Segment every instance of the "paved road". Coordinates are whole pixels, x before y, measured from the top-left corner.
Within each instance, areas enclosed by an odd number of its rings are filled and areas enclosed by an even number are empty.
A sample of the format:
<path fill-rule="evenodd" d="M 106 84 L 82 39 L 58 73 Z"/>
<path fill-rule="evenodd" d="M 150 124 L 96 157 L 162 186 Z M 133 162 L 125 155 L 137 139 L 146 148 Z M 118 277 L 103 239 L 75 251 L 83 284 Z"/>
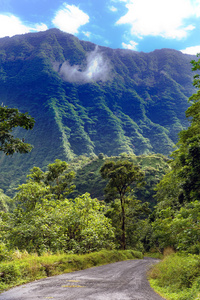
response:
<path fill-rule="evenodd" d="M 150 266 L 158 261 L 150 258 L 146 258 L 142 260 L 132 260 L 105 265 L 106 266 L 95 267 L 85 270 L 68 273 L 36 281 L 10 290 L 1 294 L 0 295 L 0 300 L 36 300 L 38 299 L 43 300 L 47 299 L 64 300 L 142 300 L 161 300 L 163 298 L 156 294 L 150 287 L 146 277 L 146 272 Z"/>

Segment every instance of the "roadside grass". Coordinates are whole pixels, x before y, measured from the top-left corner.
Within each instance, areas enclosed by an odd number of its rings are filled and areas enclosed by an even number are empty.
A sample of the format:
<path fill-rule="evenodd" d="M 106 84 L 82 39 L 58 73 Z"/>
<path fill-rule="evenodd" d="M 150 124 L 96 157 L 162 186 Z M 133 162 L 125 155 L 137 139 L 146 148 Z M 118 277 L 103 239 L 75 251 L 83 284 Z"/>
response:
<path fill-rule="evenodd" d="M 145 252 L 144 255 L 144 257 L 150 257 L 155 259 L 159 259 L 162 260 L 163 258 L 163 254 L 162 254 L 158 252 Z"/>
<path fill-rule="evenodd" d="M 143 258 L 143 254 L 137 251 L 131 250 L 120 251 L 116 250 L 107 251 L 105 250 L 100 251 L 82 255 L 72 254 L 62 254 L 52 255 L 47 253 L 42 256 L 38 256 L 35 254 L 29 254 L 26 252 L 22 253 L 17 250 L 12 257 L 12 261 L 4 261 L 0 263 L 0 293 L 12 287 L 47 277 L 61 274 L 89 268 L 94 266 L 98 266 L 115 262 L 138 258 L 141 259 Z"/>
<path fill-rule="evenodd" d="M 165 257 L 162 261 L 152 267 L 148 275 L 151 287 L 159 294 L 164 298 L 170 300 L 200 300 L 200 256 L 196 255 L 176 253 Z"/>

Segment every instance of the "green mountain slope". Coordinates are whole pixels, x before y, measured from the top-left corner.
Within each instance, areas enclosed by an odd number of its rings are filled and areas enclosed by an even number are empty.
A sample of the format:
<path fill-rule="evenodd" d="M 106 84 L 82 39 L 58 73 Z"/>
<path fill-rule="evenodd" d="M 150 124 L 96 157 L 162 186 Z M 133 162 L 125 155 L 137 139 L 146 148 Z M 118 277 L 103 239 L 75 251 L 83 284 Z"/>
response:
<path fill-rule="evenodd" d="M 35 165 L 43 168 L 57 158 L 65 160 L 70 160 L 79 155 L 85 154 L 89 155 L 103 153 L 109 156 L 119 154 L 123 152 L 139 155 L 147 153 L 156 153 L 169 154 L 177 140 L 177 133 L 187 125 L 185 118 L 185 111 L 188 106 L 187 99 L 194 91 L 192 83 L 193 78 L 190 62 L 193 57 L 174 50 L 168 49 L 157 50 L 150 53 L 140 53 L 128 50 L 113 49 L 97 46 L 91 43 L 79 40 L 75 37 L 55 29 L 44 32 L 27 34 L 13 37 L 0 39 L 0 99 L 3 104 L 9 107 L 16 107 L 23 112 L 27 111 L 37 122 L 32 132 L 15 131 L 17 135 L 34 145 L 33 151 L 29 154 L 21 156 L 6 157 L 2 154 L 0 155 L 1 173 L 0 186 L 6 189 L 11 189 L 13 184 L 11 178 L 15 177 L 15 184 L 21 181 L 26 171 Z"/>

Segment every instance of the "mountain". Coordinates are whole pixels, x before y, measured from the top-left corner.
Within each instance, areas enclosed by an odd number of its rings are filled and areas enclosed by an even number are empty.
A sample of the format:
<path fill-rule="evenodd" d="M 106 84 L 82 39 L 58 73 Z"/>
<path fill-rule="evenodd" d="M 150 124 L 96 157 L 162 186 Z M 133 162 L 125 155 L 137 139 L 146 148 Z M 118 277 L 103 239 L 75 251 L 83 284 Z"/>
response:
<path fill-rule="evenodd" d="M 37 121 L 34 128 L 30 133 L 17 128 L 16 135 L 35 146 L 30 154 L 22 155 L 15 154 L 12 158 L 0 154 L 1 173 L 0 186 L 7 190 L 19 183 L 26 172 L 35 165 L 43 168 L 57 158 L 69 161 L 81 154 L 91 155 L 103 153 L 109 156 L 124 152 L 138 155 L 150 153 L 159 153 L 167 155 L 171 152 L 177 140 L 177 133 L 188 126 L 185 116 L 185 111 L 188 107 L 188 97 L 192 95 L 195 90 L 192 84 L 193 76 L 190 61 L 195 57 L 170 49 L 156 50 L 150 53 L 135 52 L 130 50 L 114 49 L 98 46 L 92 43 L 80 40 L 72 35 L 60 31 L 56 29 L 51 29 L 45 32 L 33 33 L 0 39 L 0 102 L 9 107 L 16 107 L 22 112 L 27 112 Z M 15 183 L 10 179 L 15 177 Z"/>

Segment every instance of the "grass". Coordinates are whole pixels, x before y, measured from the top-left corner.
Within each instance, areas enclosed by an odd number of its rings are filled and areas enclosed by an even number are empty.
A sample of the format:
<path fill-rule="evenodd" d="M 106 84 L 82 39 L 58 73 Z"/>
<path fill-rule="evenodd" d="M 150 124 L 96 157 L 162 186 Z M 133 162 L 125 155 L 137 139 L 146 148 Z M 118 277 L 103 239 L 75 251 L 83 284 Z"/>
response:
<path fill-rule="evenodd" d="M 144 253 L 144 257 L 150 257 L 156 259 L 161 259 L 159 260 L 163 259 L 163 254 L 162 254 L 158 252 L 146 252 L 148 253 Z"/>
<path fill-rule="evenodd" d="M 172 254 L 165 257 L 161 262 L 154 266 L 149 273 L 149 279 L 151 287 L 158 293 L 166 299 L 171 300 L 200 300 L 200 258 L 198 255 Z"/>
<path fill-rule="evenodd" d="M 119 261 L 121 261 L 138 258 L 142 260 L 143 256 L 141 252 L 130 250 L 121 251 L 113 250 L 111 251 L 103 250 L 99 252 L 95 252 L 83 255 L 70 254 L 61 254 L 53 255 L 47 254 L 39 257 L 36 255 L 31 255 L 27 253 L 21 254 L 19 251 L 15 253 L 11 261 L 0 262 L 0 293 L 12 287 L 39 279 L 61 274 L 89 268 L 94 266 L 98 266 Z"/>

